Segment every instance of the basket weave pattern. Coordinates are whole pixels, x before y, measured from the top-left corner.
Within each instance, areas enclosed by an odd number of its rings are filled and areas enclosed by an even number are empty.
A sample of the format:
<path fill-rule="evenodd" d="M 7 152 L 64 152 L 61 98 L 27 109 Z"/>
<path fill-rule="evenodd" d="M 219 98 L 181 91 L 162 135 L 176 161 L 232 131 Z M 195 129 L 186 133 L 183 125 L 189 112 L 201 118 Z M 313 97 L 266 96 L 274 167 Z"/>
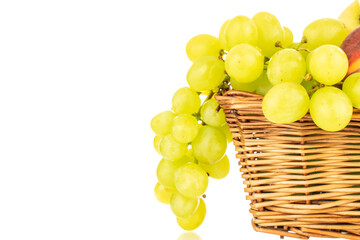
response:
<path fill-rule="evenodd" d="M 277 124 L 270 122 L 264 117 L 261 106 L 263 96 L 250 93 L 230 90 L 223 95 L 216 95 L 215 97 L 224 111 L 232 134 L 234 144 L 245 185 L 245 190 L 248 194 L 246 198 L 251 201 L 252 224 L 256 231 L 304 239 L 315 237 L 360 239 L 360 110 L 354 110 L 352 121 L 344 130 L 337 132 L 329 132 L 319 129 L 308 114 L 299 121 L 289 124 Z"/>

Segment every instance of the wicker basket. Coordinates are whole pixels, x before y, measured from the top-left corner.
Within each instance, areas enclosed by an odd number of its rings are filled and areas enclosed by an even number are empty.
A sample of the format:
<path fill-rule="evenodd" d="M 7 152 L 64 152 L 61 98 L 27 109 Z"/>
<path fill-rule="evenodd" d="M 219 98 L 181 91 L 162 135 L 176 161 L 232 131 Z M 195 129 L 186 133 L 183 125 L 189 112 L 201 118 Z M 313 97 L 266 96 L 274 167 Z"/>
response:
<path fill-rule="evenodd" d="M 297 122 L 289 124 L 277 124 L 267 121 L 262 112 L 261 104 L 263 96 L 250 93 L 230 90 L 223 95 L 216 95 L 215 97 L 226 114 L 226 119 L 229 125 L 241 169 L 243 179 L 246 186 L 245 192 L 250 193 L 246 198 L 252 202 L 250 211 L 253 215 L 252 225 L 256 231 L 303 239 L 311 237 L 360 239 L 360 111 L 355 109 L 351 123 L 343 130 L 338 132 L 329 132 L 319 129 L 313 122 L 309 114 Z"/>

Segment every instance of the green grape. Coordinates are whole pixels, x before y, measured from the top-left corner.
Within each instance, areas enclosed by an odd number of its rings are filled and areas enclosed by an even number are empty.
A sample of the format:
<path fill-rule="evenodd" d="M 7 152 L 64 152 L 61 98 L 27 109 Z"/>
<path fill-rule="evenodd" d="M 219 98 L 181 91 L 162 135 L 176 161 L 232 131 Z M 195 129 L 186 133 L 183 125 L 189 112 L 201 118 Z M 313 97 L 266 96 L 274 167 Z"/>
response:
<path fill-rule="evenodd" d="M 223 126 L 221 125 L 225 124 L 225 115 L 223 110 L 221 109 L 217 112 L 216 110 L 219 105 L 215 98 L 213 98 L 206 101 L 205 101 L 200 110 L 200 114 L 203 121 L 207 124 L 211 126 L 218 127 Z"/>
<path fill-rule="evenodd" d="M 275 46 L 278 41 L 281 45 L 284 42 L 285 34 L 284 30 L 277 18 L 273 15 L 269 13 L 265 12 L 258 13 L 252 18 L 256 25 L 258 29 L 259 36 L 258 45 L 262 49 L 262 54 L 269 58 L 277 51 L 282 49 Z"/>
<path fill-rule="evenodd" d="M 327 18 L 323 18 L 325 19 L 320 19 L 315 21 L 311 23 L 304 29 L 303 36 L 303 41 L 307 42 L 307 46 L 311 51 L 323 45 L 330 44 L 340 46 L 343 41 L 348 34 L 348 32 L 344 24 L 339 21 L 335 19 Z"/>
<path fill-rule="evenodd" d="M 172 101 L 172 108 L 176 114 L 192 114 L 197 113 L 199 109 L 201 104 L 201 100 L 198 94 L 193 90 L 192 89 L 187 87 L 183 87 L 183 88 L 178 89 L 173 96 Z"/>
<path fill-rule="evenodd" d="M 227 47 L 230 49 L 237 45 L 241 43 L 247 43 L 251 45 L 256 46 L 256 45 L 258 41 L 258 31 L 256 26 L 254 22 L 249 18 L 245 16 L 237 16 L 230 20 L 226 27 L 225 32 L 225 38 L 227 43 Z"/>
<path fill-rule="evenodd" d="M 204 199 L 200 199 L 200 202 L 198 207 L 196 211 L 193 215 L 188 218 L 177 218 L 177 222 L 180 227 L 185 230 L 190 231 L 191 231 L 197 228 L 201 225 L 205 218 L 206 214 L 206 206 L 204 201 L 202 200 Z"/>
<path fill-rule="evenodd" d="M 304 87 L 299 84 L 295 83 L 288 82 L 284 82 L 276 85 L 270 89 L 263 99 L 262 106 L 263 112 L 266 118 L 270 121 L 275 123 L 284 124 L 294 122 L 300 119 L 308 112 L 309 106 L 309 97 Z"/>
<path fill-rule="evenodd" d="M 161 154 L 164 158 L 168 160 L 175 161 L 182 158 L 187 152 L 188 147 L 186 143 L 180 143 L 176 141 L 174 137 L 170 134 L 165 136 L 164 136 L 160 143 L 159 149 Z"/>
<path fill-rule="evenodd" d="M 200 34 L 190 39 L 186 46 L 186 52 L 189 59 L 193 62 L 204 56 L 211 56 L 218 57 L 221 49 L 219 39 L 213 36 L 206 34 Z"/>
<path fill-rule="evenodd" d="M 229 49 L 227 45 L 227 43 L 225 37 L 225 32 L 227 25 L 230 21 L 232 19 L 230 19 L 223 23 L 223 24 L 220 30 L 219 34 L 219 38 L 221 49 L 226 50 L 228 51 Z"/>
<path fill-rule="evenodd" d="M 159 149 L 160 143 L 163 137 L 158 135 L 157 134 L 154 138 L 153 145 L 154 143 L 154 147 L 158 154 L 162 154 L 160 152 L 160 147 Z"/>
<path fill-rule="evenodd" d="M 347 56 L 342 49 L 336 46 L 332 45 L 325 45 L 316 49 L 311 53 L 311 57 L 309 58 L 308 67 L 311 74 L 317 81 L 326 85 L 333 85 L 340 82 L 346 75 L 348 70 L 348 65 L 349 65 Z"/>
<path fill-rule="evenodd" d="M 197 120 L 194 116 L 186 114 L 180 114 L 173 120 L 172 131 L 171 133 L 175 140 L 180 143 L 188 143 L 192 141 L 196 136 L 198 132 L 200 125 L 199 125 Z"/>
<path fill-rule="evenodd" d="M 284 40 L 282 46 L 283 44 L 283 47 L 287 48 L 291 46 L 293 43 L 293 34 L 289 28 L 285 27 L 283 27 L 284 31 Z"/>
<path fill-rule="evenodd" d="M 226 71 L 230 77 L 239 82 L 244 83 L 248 83 L 253 81 L 257 79 L 261 74 L 263 70 L 264 64 L 264 58 L 256 47 L 245 43 L 242 43 L 232 48 L 227 55 L 225 61 L 225 67 Z"/>
<path fill-rule="evenodd" d="M 269 80 L 266 71 L 263 71 L 263 72 L 259 78 L 258 81 L 258 86 L 255 92 L 258 94 L 263 95 L 265 95 L 273 86 Z"/>
<path fill-rule="evenodd" d="M 170 133 L 171 132 L 172 122 L 175 117 L 175 114 L 171 111 L 166 111 L 162 112 L 157 115 L 152 119 L 150 124 L 153 131 L 156 135 L 164 136 Z"/>
<path fill-rule="evenodd" d="M 175 187 L 175 173 L 178 168 L 188 162 L 191 162 L 191 159 L 187 156 L 186 156 L 181 159 L 177 161 L 169 161 L 165 159 L 162 159 L 159 163 L 157 169 L 157 176 L 158 180 L 161 184 L 167 188 L 174 189 Z"/>
<path fill-rule="evenodd" d="M 301 83 L 306 73 L 306 61 L 300 53 L 293 49 L 285 49 L 277 52 L 273 55 L 269 62 L 268 69 L 267 73 L 269 81 L 274 85 L 283 82 L 288 82 Z"/>
<path fill-rule="evenodd" d="M 189 162 L 178 168 L 178 169 L 175 173 L 175 186 L 178 192 L 185 196 L 189 198 L 196 198 L 201 196 L 206 191 L 208 184 L 208 176 L 206 172 L 198 165 L 194 163 Z"/>
<path fill-rule="evenodd" d="M 200 161 L 199 166 L 202 168 L 209 174 L 209 176 L 215 179 L 221 179 L 227 176 L 229 172 L 230 168 L 230 163 L 228 158 L 225 154 L 224 156 L 221 160 L 214 164 L 209 164 L 201 163 Z"/>
<path fill-rule="evenodd" d="M 235 80 L 231 78 L 230 81 L 230 83 L 232 87 L 234 90 L 250 92 L 255 92 L 259 84 L 259 77 L 257 80 L 247 83 L 242 83 Z"/>
<path fill-rule="evenodd" d="M 155 187 L 154 190 L 155 197 L 156 197 L 159 202 L 166 204 L 170 204 L 170 200 L 174 192 L 172 189 L 168 188 L 167 188 L 158 182 Z"/>
<path fill-rule="evenodd" d="M 343 90 L 347 95 L 350 99 L 352 103 L 355 108 L 360 109 L 360 73 L 354 73 L 347 77 L 343 84 L 342 88 Z"/>
<path fill-rule="evenodd" d="M 232 135 L 229 129 L 229 125 L 227 124 L 225 124 L 219 128 L 224 134 L 226 137 L 228 143 L 232 142 Z"/>
<path fill-rule="evenodd" d="M 200 162 L 211 164 L 215 163 L 221 159 L 224 155 L 227 147 L 227 141 L 225 136 L 220 129 L 209 126 L 202 126 L 199 131 L 197 137 L 193 140 L 192 145 L 193 149 L 193 153 L 196 159 Z"/>
<path fill-rule="evenodd" d="M 353 111 L 353 107 L 351 101 L 347 95 L 341 90 L 335 87 L 325 87 L 316 91 L 313 95 L 310 102 L 310 114 L 313 120 L 318 127 L 324 130 L 329 131 L 338 131 L 346 127 L 350 121 L 352 116 Z"/>
<path fill-rule="evenodd" d="M 172 196 L 170 201 L 170 205 L 171 209 L 176 216 L 180 218 L 187 218 L 193 215 L 197 209 L 199 205 L 199 198 L 189 198 L 175 191 Z"/>
<path fill-rule="evenodd" d="M 187 81 L 190 87 L 194 90 L 198 92 L 202 92 L 211 90 L 215 88 L 224 80 L 225 76 L 225 69 L 224 62 L 215 57 L 211 56 L 206 56 L 200 58 L 193 63 L 187 74 Z"/>

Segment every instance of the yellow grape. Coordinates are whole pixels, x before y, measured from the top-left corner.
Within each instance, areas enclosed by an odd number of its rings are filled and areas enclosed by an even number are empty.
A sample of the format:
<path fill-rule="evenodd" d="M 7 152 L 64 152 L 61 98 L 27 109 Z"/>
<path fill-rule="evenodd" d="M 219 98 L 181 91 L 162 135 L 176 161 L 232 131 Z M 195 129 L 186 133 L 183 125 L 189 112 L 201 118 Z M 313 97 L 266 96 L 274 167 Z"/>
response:
<path fill-rule="evenodd" d="M 159 163 L 157 169 L 157 176 L 158 180 L 161 184 L 167 188 L 174 189 L 175 187 L 175 173 L 178 168 L 188 162 L 192 162 L 192 159 L 187 156 L 186 156 L 181 159 L 177 161 L 169 161 L 165 159 L 162 159 Z"/>
<path fill-rule="evenodd" d="M 230 20 L 225 21 L 222 26 L 219 33 L 219 38 L 221 49 L 226 50 L 228 51 L 229 49 L 227 45 L 227 43 L 225 37 L 225 32 L 227 25 L 230 21 L 232 19 L 228 19 Z"/>
<path fill-rule="evenodd" d="M 334 45 L 323 45 L 312 52 L 309 58 L 308 67 L 309 71 L 313 77 L 317 81 L 326 85 L 333 85 L 340 82 L 346 75 L 348 71 L 348 65 L 349 65 L 347 56 L 341 48 Z"/>
<path fill-rule="evenodd" d="M 265 95 L 273 86 L 269 80 L 266 71 L 263 71 L 263 72 L 257 81 L 258 81 L 258 86 L 255 92 L 256 93 L 261 95 Z"/>
<path fill-rule="evenodd" d="M 346 127 L 349 123 L 351 119 L 353 111 L 353 107 L 351 101 L 347 95 L 341 90 L 335 87 L 325 87 L 316 91 L 313 95 L 310 102 L 310 114 L 313 120 L 318 127 L 324 130 L 329 131 L 337 131 L 341 130 Z"/>
<path fill-rule="evenodd" d="M 223 132 L 226 137 L 228 143 L 232 142 L 232 137 L 231 133 L 229 129 L 229 125 L 227 123 L 225 124 L 219 128 L 222 132 L 223 130 Z"/>
<path fill-rule="evenodd" d="M 221 109 L 217 112 L 216 110 L 219 105 L 215 98 L 213 98 L 206 101 L 205 101 L 200 110 L 200 114 L 203 121 L 208 125 L 216 127 L 219 127 L 225 124 L 225 115 L 223 109 Z"/>
<path fill-rule="evenodd" d="M 230 79 L 230 83 L 232 87 L 232 89 L 240 91 L 253 92 L 255 92 L 258 87 L 259 83 L 259 77 L 257 80 L 247 83 L 242 83 L 237 81 L 233 79 Z"/>
<path fill-rule="evenodd" d="M 206 34 L 200 34 L 190 39 L 186 46 L 186 52 L 189 59 L 193 62 L 194 62 L 201 57 L 206 56 L 211 56 L 218 57 L 221 49 L 220 45 L 220 41 L 216 37 Z"/>
<path fill-rule="evenodd" d="M 225 136 L 223 132 L 219 128 L 215 128 L 210 126 L 202 126 L 199 131 L 197 136 L 192 143 L 193 153 L 196 159 L 200 162 L 211 164 L 215 163 L 221 159 L 224 155 L 226 151 L 227 145 L 227 141 Z"/>
<path fill-rule="evenodd" d="M 348 32 L 344 24 L 339 21 L 335 19 L 328 18 L 324 18 L 315 21 L 311 23 L 304 29 L 303 36 L 303 41 L 307 42 L 307 46 L 311 51 L 323 45 L 331 44 L 332 45 L 340 46 L 343 41 L 348 34 Z"/>
<path fill-rule="evenodd" d="M 199 205 L 199 198 L 189 198 L 175 191 L 172 196 L 170 202 L 170 206 L 172 211 L 177 217 L 182 218 L 187 218 L 194 214 L 197 209 Z"/>
<path fill-rule="evenodd" d="M 159 149 L 160 144 L 160 140 L 161 141 L 163 137 L 158 135 L 157 134 L 154 138 L 153 145 L 154 143 L 154 149 L 158 152 L 156 153 L 161 154 L 160 151 L 160 147 Z"/>
<path fill-rule="evenodd" d="M 188 87 L 184 87 L 179 89 L 178 89 L 173 96 L 172 101 L 172 107 L 175 113 L 178 114 L 192 114 L 197 113 L 199 109 L 201 104 L 201 100 L 197 92 L 192 89 Z"/>
<path fill-rule="evenodd" d="M 192 141 L 196 136 L 198 133 L 200 126 L 197 120 L 194 116 L 186 114 L 180 114 L 173 120 L 172 131 L 171 133 L 177 142 L 182 143 L 188 143 Z"/>
<path fill-rule="evenodd" d="M 179 226 L 185 230 L 190 231 L 191 231 L 197 228 L 201 225 L 205 218 L 206 214 L 206 206 L 204 201 L 202 200 L 204 199 L 200 199 L 200 202 L 198 207 L 196 211 L 193 215 L 188 218 L 177 218 L 177 222 Z"/>
<path fill-rule="evenodd" d="M 273 15 L 267 12 L 258 12 L 252 19 L 255 23 L 258 29 L 259 38 L 258 45 L 262 49 L 262 54 L 269 58 L 277 51 L 281 50 L 281 48 L 275 46 L 277 42 L 284 43 L 285 33 L 283 28 L 277 18 Z"/>
<path fill-rule="evenodd" d="M 167 188 L 158 182 L 155 187 L 154 190 L 155 197 L 156 197 L 159 202 L 166 204 L 170 204 L 170 200 L 174 192 L 173 189 Z"/>
<path fill-rule="evenodd" d="M 304 87 L 299 84 L 290 82 L 283 82 L 285 83 L 280 83 L 272 87 L 265 96 L 263 100 L 262 105 L 263 112 L 265 116 L 268 120 L 273 122 L 282 124 L 291 123 L 296 121 L 300 119 L 308 112 L 309 106 L 309 97 Z"/>
<path fill-rule="evenodd" d="M 245 43 L 242 43 L 232 48 L 227 55 L 225 61 L 225 67 L 226 71 L 230 77 L 237 81 L 241 83 L 248 83 L 256 80 L 261 74 L 263 70 L 264 64 L 264 58 L 256 47 Z"/>
<path fill-rule="evenodd" d="M 267 73 L 269 81 L 274 85 L 283 82 L 292 82 L 300 84 L 303 80 L 306 73 L 306 62 L 302 54 L 297 51 L 293 49 L 284 49 L 275 53 L 272 57 L 269 62 Z"/>
<path fill-rule="evenodd" d="M 353 106 L 358 109 L 360 109 L 360 73 L 354 73 L 345 79 L 342 89 L 345 92 L 352 102 Z"/>
<path fill-rule="evenodd" d="M 289 28 L 285 27 L 283 27 L 285 35 L 284 36 L 284 41 L 282 45 L 283 45 L 283 47 L 287 48 L 291 46 L 293 43 L 293 34 Z"/>
<path fill-rule="evenodd" d="M 169 135 L 164 136 L 160 143 L 159 147 L 161 155 L 166 159 L 171 161 L 175 161 L 182 158 L 187 152 L 189 146 L 185 143 L 181 143 L 177 142 L 173 136 L 174 135 L 169 134 Z"/>
<path fill-rule="evenodd" d="M 180 167 L 175 173 L 175 186 L 178 192 L 185 196 L 189 198 L 196 198 L 201 196 L 206 191 L 208 184 L 208 176 L 205 171 L 198 165 L 194 163 L 189 162 Z"/>
<path fill-rule="evenodd" d="M 245 16 L 236 16 L 228 22 L 228 23 L 225 30 L 225 37 L 228 49 L 229 48 L 230 49 L 237 45 L 241 43 L 247 43 L 251 45 L 256 46 L 256 45 L 258 41 L 258 31 L 256 26 L 254 22 L 249 18 Z"/>
<path fill-rule="evenodd" d="M 224 80 L 225 76 L 225 69 L 224 62 L 215 57 L 211 56 L 206 56 L 200 58 L 195 61 L 189 70 L 187 74 L 187 81 L 191 89 L 192 89 L 198 92 L 202 92 L 211 90 L 215 88 Z"/>
<path fill-rule="evenodd" d="M 213 164 L 207 164 L 200 162 L 199 161 L 199 166 L 205 170 L 209 175 L 211 177 L 215 179 L 221 179 L 227 176 L 229 172 L 230 168 L 230 163 L 228 158 L 225 154 L 224 157 L 219 161 Z"/>
<path fill-rule="evenodd" d="M 153 131 L 156 135 L 164 136 L 170 133 L 171 132 L 172 122 L 175 117 L 175 114 L 171 111 L 165 111 L 161 113 L 160 113 L 157 115 L 152 119 L 150 124 Z"/>

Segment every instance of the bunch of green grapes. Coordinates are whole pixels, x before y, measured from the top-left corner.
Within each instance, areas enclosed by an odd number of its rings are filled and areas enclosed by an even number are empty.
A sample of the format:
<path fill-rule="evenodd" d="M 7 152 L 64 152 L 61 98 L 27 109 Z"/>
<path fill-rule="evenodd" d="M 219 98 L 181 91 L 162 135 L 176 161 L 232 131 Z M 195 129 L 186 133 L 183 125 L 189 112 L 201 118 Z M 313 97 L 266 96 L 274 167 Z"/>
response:
<path fill-rule="evenodd" d="M 266 12 L 259 12 L 251 19 L 244 16 L 238 16 L 225 22 L 222 27 L 219 36 L 221 46 L 225 51 L 225 69 L 228 75 L 232 89 L 256 93 L 264 95 L 262 107 L 265 117 L 270 121 L 280 124 L 291 123 L 301 119 L 308 111 L 317 126 L 327 131 L 338 131 L 347 126 L 351 119 L 354 107 L 360 108 L 360 74 L 353 74 L 345 79 L 349 64 L 348 59 L 343 50 L 339 47 L 349 33 L 343 24 L 337 20 L 328 18 L 320 19 L 309 24 L 304 30 L 301 42 L 293 43 L 293 35 L 290 29 L 282 26 L 275 16 Z"/>
<path fill-rule="evenodd" d="M 231 135 L 225 119 L 225 114 L 213 96 L 229 81 L 225 72 L 225 65 L 222 55 L 219 39 L 210 35 L 202 34 L 191 39 L 186 46 L 186 52 L 189 59 L 193 62 L 187 74 L 187 81 L 190 86 L 178 89 L 174 94 L 172 100 L 172 109 L 158 114 L 151 121 L 151 127 L 156 135 L 154 139 L 154 148 L 162 157 L 157 168 L 157 176 L 158 182 L 154 189 L 156 198 L 161 202 L 169 205 L 177 220 L 178 225 L 185 230 L 193 230 L 201 225 L 206 215 L 206 208 L 204 198 L 210 177 L 216 179 L 221 179 L 228 175 L 230 166 L 229 159 L 225 154 L 228 144 L 231 140 Z"/>
<path fill-rule="evenodd" d="M 158 182 L 155 187 L 155 196 L 161 202 L 169 205 L 177 220 L 179 226 L 186 230 L 192 230 L 200 226 L 205 218 L 206 206 L 202 197 L 206 191 L 210 177 L 217 179 L 225 178 L 229 171 L 229 158 L 225 155 L 227 144 L 232 140 L 223 110 L 219 106 L 214 96 L 230 89 L 255 93 L 264 95 L 262 107 L 265 117 L 274 123 L 285 124 L 299 120 L 309 111 L 315 123 L 321 128 L 328 131 L 337 131 L 343 129 L 349 122 L 352 116 L 353 106 L 360 108 L 360 73 L 353 74 L 344 81 L 348 68 L 348 58 L 339 46 L 347 35 L 347 29 L 336 19 L 321 19 L 313 22 L 305 28 L 301 42 L 293 43 L 293 35 L 290 29 L 282 26 L 275 16 L 266 12 L 260 12 L 251 18 L 244 16 L 237 16 L 226 21 L 221 27 L 218 37 L 205 34 L 198 35 L 189 40 L 186 46 L 186 53 L 192 64 L 187 73 L 187 82 L 189 86 L 181 88 L 174 93 L 172 100 L 172 109 L 158 114 L 151 121 L 151 127 L 155 134 L 154 147 L 162 157 L 157 169 Z M 203 102 L 201 96 L 206 96 Z"/>

